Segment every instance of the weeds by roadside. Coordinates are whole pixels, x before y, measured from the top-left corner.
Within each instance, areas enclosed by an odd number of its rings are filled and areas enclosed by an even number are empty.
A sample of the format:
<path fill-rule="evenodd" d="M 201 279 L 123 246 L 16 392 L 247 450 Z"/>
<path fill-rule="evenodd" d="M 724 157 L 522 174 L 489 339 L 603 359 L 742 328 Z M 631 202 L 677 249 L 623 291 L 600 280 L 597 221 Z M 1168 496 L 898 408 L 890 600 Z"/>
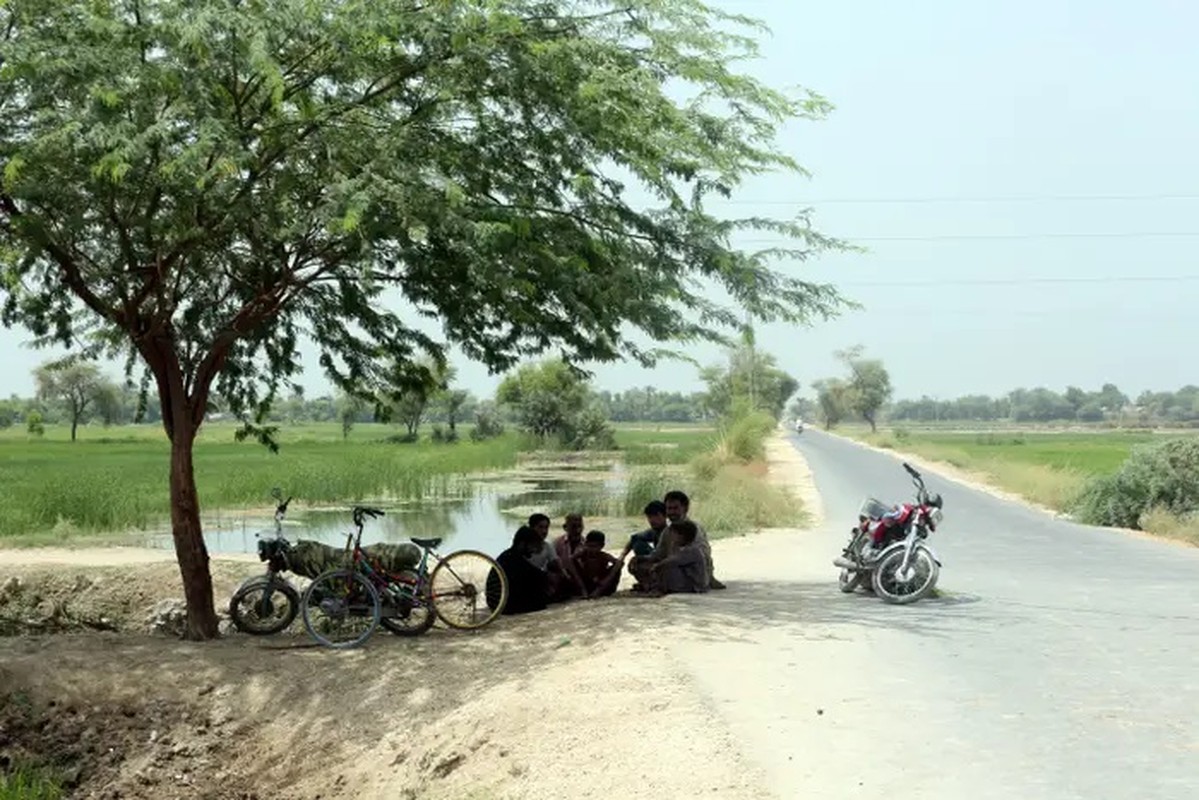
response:
<path fill-rule="evenodd" d="M 24 765 L 15 765 L 0 773 L 0 800 L 59 800 L 65 796 L 65 792 L 60 782 L 48 771 Z"/>

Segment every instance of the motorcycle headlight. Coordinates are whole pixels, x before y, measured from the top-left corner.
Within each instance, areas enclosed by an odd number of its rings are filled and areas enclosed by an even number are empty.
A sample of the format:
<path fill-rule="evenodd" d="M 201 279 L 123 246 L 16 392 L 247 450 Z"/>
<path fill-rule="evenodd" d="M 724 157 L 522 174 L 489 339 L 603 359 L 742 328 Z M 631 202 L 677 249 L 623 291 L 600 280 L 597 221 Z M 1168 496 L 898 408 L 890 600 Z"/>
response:
<path fill-rule="evenodd" d="M 930 516 L 934 526 L 939 526 L 943 518 L 943 514 L 941 508 L 934 508 L 932 511 Z"/>

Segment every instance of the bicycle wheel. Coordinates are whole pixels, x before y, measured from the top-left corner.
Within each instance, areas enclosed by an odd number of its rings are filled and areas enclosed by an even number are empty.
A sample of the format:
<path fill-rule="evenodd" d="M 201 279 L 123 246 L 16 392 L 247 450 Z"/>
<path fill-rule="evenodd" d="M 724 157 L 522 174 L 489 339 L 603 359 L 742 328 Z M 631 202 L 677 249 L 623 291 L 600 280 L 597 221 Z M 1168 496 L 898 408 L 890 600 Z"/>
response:
<path fill-rule="evenodd" d="M 395 635 L 412 637 L 426 633 L 434 624 L 437 617 L 430 598 L 428 583 L 423 583 L 421 596 L 413 600 L 401 600 L 398 606 L 389 601 L 380 620 L 382 626 Z"/>
<path fill-rule="evenodd" d="M 479 629 L 494 621 L 502 612 L 508 598 L 509 590 L 507 577 L 494 559 L 479 551 L 461 550 L 441 559 L 431 575 L 432 604 L 438 618 L 452 628 L 467 630 Z"/>
<path fill-rule="evenodd" d="M 303 623 L 310 636 L 322 646 L 338 649 L 352 648 L 365 642 L 379 625 L 381 611 L 379 597 L 375 588 L 362 574 L 352 570 L 336 569 L 318 575 L 303 593 L 301 607 Z"/>

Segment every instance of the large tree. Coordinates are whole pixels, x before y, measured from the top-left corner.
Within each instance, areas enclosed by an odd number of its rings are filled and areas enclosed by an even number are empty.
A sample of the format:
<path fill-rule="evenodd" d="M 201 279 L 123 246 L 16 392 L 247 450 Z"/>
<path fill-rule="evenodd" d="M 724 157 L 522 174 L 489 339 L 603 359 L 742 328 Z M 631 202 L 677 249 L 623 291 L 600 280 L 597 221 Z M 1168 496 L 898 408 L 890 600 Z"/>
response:
<path fill-rule="evenodd" d="M 832 243 L 813 232 L 807 220 L 724 219 L 709 210 L 709 201 L 731 195 L 744 178 L 773 170 L 802 172 L 774 143 L 777 127 L 792 118 L 823 116 L 828 103 L 810 93 L 786 96 L 737 71 L 761 27 L 690 0 L 508 0 L 194 2 L 190 0 L 6 0 L 0 7 L 0 283 L 4 324 L 27 326 L 39 341 L 120 350 L 148 370 L 170 443 L 171 519 L 188 606 L 187 636 L 215 637 L 217 629 L 191 451 L 211 399 L 254 424 L 301 368 L 296 349 L 306 334 L 335 385 L 356 396 L 373 396 L 382 369 L 453 344 L 498 372 L 531 355 L 555 349 L 574 361 L 607 361 L 629 356 L 651 365 L 662 353 L 651 343 L 721 338 L 749 309 L 758 319 L 800 321 L 837 310 L 836 292 L 773 267 L 780 257 L 793 266 Z M 747 253 L 731 244 L 734 233 L 774 236 L 776 247 Z M 426 334 L 404 321 L 420 316 L 440 325 L 444 337 Z M 724 290 L 732 305 L 709 299 L 708 285 Z M 413 367 L 414 384 L 429 380 Z"/>

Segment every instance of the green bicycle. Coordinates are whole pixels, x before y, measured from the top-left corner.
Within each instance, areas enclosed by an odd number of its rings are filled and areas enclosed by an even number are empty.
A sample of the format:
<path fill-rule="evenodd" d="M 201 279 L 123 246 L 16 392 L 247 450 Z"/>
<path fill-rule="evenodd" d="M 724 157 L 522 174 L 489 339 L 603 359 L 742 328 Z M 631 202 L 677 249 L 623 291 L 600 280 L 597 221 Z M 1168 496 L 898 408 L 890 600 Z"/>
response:
<path fill-rule="evenodd" d="M 442 557 L 437 551 L 443 539 L 410 539 L 422 552 L 415 569 L 388 570 L 377 558 L 373 559 L 360 547 L 365 519 L 384 516 L 381 509 L 357 506 L 351 509 L 355 530 L 347 534 L 346 566 L 329 570 L 315 577 L 303 594 L 300 605 L 304 626 L 312 638 L 323 646 L 339 649 L 354 648 L 369 639 L 380 625 L 400 636 L 418 636 L 428 631 L 438 618 L 450 628 L 475 631 L 493 622 L 502 612 L 509 593 L 506 575 L 493 558 L 476 550 L 459 550 Z"/>

